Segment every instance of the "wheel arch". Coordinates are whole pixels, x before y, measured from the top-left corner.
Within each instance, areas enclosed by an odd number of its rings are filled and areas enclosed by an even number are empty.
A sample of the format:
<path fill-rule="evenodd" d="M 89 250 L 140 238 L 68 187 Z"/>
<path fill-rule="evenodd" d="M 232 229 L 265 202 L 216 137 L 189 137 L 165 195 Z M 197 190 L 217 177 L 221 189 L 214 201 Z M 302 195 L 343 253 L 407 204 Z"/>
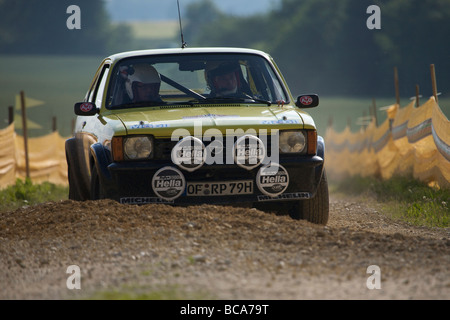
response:
<path fill-rule="evenodd" d="M 97 142 L 90 146 L 90 157 L 89 162 L 92 170 L 96 170 L 98 175 L 99 181 L 104 187 L 107 194 L 108 194 L 109 186 L 111 186 L 112 177 L 108 167 L 112 163 L 111 155 L 110 151 L 106 148 L 101 143 Z"/>

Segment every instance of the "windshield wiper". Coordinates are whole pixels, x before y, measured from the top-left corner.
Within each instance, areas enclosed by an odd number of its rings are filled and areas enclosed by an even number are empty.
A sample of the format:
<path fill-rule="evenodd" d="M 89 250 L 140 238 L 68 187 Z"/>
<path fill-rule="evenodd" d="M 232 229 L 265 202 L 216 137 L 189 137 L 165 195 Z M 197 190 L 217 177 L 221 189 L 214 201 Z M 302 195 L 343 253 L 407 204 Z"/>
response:
<path fill-rule="evenodd" d="M 189 101 L 175 102 L 167 103 L 164 105 L 171 106 L 177 106 L 177 105 L 181 106 L 186 105 L 193 106 L 196 101 L 197 103 L 197 100 L 191 100 Z"/>
<path fill-rule="evenodd" d="M 244 94 L 247 98 L 255 101 L 258 102 L 266 104 L 269 106 L 271 106 L 272 102 L 267 100 L 261 99 L 254 97 L 249 96 L 251 95 Z"/>
<path fill-rule="evenodd" d="M 201 102 L 218 101 L 236 101 L 241 102 L 246 100 L 246 98 L 240 97 L 209 97 L 204 100 L 201 100 Z"/>
<path fill-rule="evenodd" d="M 160 101 L 147 101 L 145 102 L 136 102 L 126 103 L 118 105 L 113 106 L 112 109 L 128 108 L 147 107 L 158 106 L 162 105 L 166 105 L 166 102 Z"/>
<path fill-rule="evenodd" d="M 220 102 L 224 101 L 229 102 L 237 102 L 235 103 L 242 102 L 250 102 L 247 100 L 251 100 L 254 102 L 258 102 L 266 104 L 269 106 L 272 104 L 271 101 L 269 101 L 252 97 L 246 94 L 243 95 L 246 97 L 209 97 L 203 100 L 197 101 L 200 103 L 206 103 L 214 101 Z"/>

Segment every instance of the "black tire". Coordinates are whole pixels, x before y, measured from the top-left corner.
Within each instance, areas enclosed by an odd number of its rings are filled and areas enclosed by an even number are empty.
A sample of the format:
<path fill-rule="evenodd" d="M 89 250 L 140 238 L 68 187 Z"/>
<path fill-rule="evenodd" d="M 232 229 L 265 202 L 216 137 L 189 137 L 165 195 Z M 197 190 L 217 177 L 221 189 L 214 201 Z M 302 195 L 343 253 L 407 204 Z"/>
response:
<path fill-rule="evenodd" d="M 89 199 L 89 195 L 87 191 L 83 190 L 77 177 L 76 165 L 68 162 L 68 171 L 69 193 L 69 199 L 77 201 L 83 201 Z"/>
<path fill-rule="evenodd" d="M 68 175 L 69 189 L 69 199 L 78 201 L 82 201 L 90 199 L 89 182 L 84 179 L 83 170 L 80 164 L 78 154 L 79 149 L 76 138 L 71 138 L 66 141 L 65 146 Z"/>
<path fill-rule="evenodd" d="M 95 200 L 104 199 L 105 195 L 104 188 L 99 177 L 97 169 L 95 165 L 92 166 L 91 175 L 91 200 Z"/>
<path fill-rule="evenodd" d="M 303 219 L 316 224 L 326 225 L 328 221 L 329 217 L 329 201 L 328 184 L 325 169 L 324 169 L 316 194 L 314 198 L 306 200 L 302 200 L 298 202 L 298 206 L 294 206 L 294 207 L 290 214 L 292 218 L 297 219 Z"/>

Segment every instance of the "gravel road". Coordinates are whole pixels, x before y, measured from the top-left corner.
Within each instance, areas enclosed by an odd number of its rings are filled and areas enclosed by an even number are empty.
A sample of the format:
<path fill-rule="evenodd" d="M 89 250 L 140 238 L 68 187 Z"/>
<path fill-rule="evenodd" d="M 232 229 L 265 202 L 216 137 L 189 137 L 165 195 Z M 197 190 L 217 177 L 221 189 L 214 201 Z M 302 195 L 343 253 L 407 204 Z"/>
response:
<path fill-rule="evenodd" d="M 358 198 L 332 196 L 330 200 L 330 219 L 326 227 L 252 209 L 206 205 L 187 208 L 174 208 L 163 205 L 132 206 L 119 204 L 109 200 L 78 202 L 67 200 L 38 205 L 0 214 L 0 299 L 83 299 L 91 297 L 96 293 L 118 289 L 136 296 L 140 294 L 157 294 L 164 299 L 164 293 L 171 292 L 168 298 L 195 299 L 435 299 L 450 299 L 449 261 L 450 230 L 416 227 L 394 221 L 379 213 L 379 204 L 364 201 Z M 75 279 L 76 273 L 67 272 L 68 266 L 79 266 L 80 277 Z M 79 282 L 81 289 L 73 288 Z"/>

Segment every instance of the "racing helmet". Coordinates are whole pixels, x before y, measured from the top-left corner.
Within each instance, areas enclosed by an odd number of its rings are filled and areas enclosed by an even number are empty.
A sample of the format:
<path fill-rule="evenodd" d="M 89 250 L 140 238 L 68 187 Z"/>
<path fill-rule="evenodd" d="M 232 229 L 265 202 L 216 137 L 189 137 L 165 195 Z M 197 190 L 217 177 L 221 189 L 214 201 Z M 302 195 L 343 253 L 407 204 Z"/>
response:
<path fill-rule="evenodd" d="M 161 81 L 159 74 L 153 66 L 146 64 L 140 64 L 133 67 L 134 71 L 133 73 L 128 75 L 128 78 L 125 83 L 126 90 L 128 95 L 130 99 L 134 99 L 134 95 L 133 84 L 139 82 L 147 84 L 156 84 L 160 85 Z"/>

